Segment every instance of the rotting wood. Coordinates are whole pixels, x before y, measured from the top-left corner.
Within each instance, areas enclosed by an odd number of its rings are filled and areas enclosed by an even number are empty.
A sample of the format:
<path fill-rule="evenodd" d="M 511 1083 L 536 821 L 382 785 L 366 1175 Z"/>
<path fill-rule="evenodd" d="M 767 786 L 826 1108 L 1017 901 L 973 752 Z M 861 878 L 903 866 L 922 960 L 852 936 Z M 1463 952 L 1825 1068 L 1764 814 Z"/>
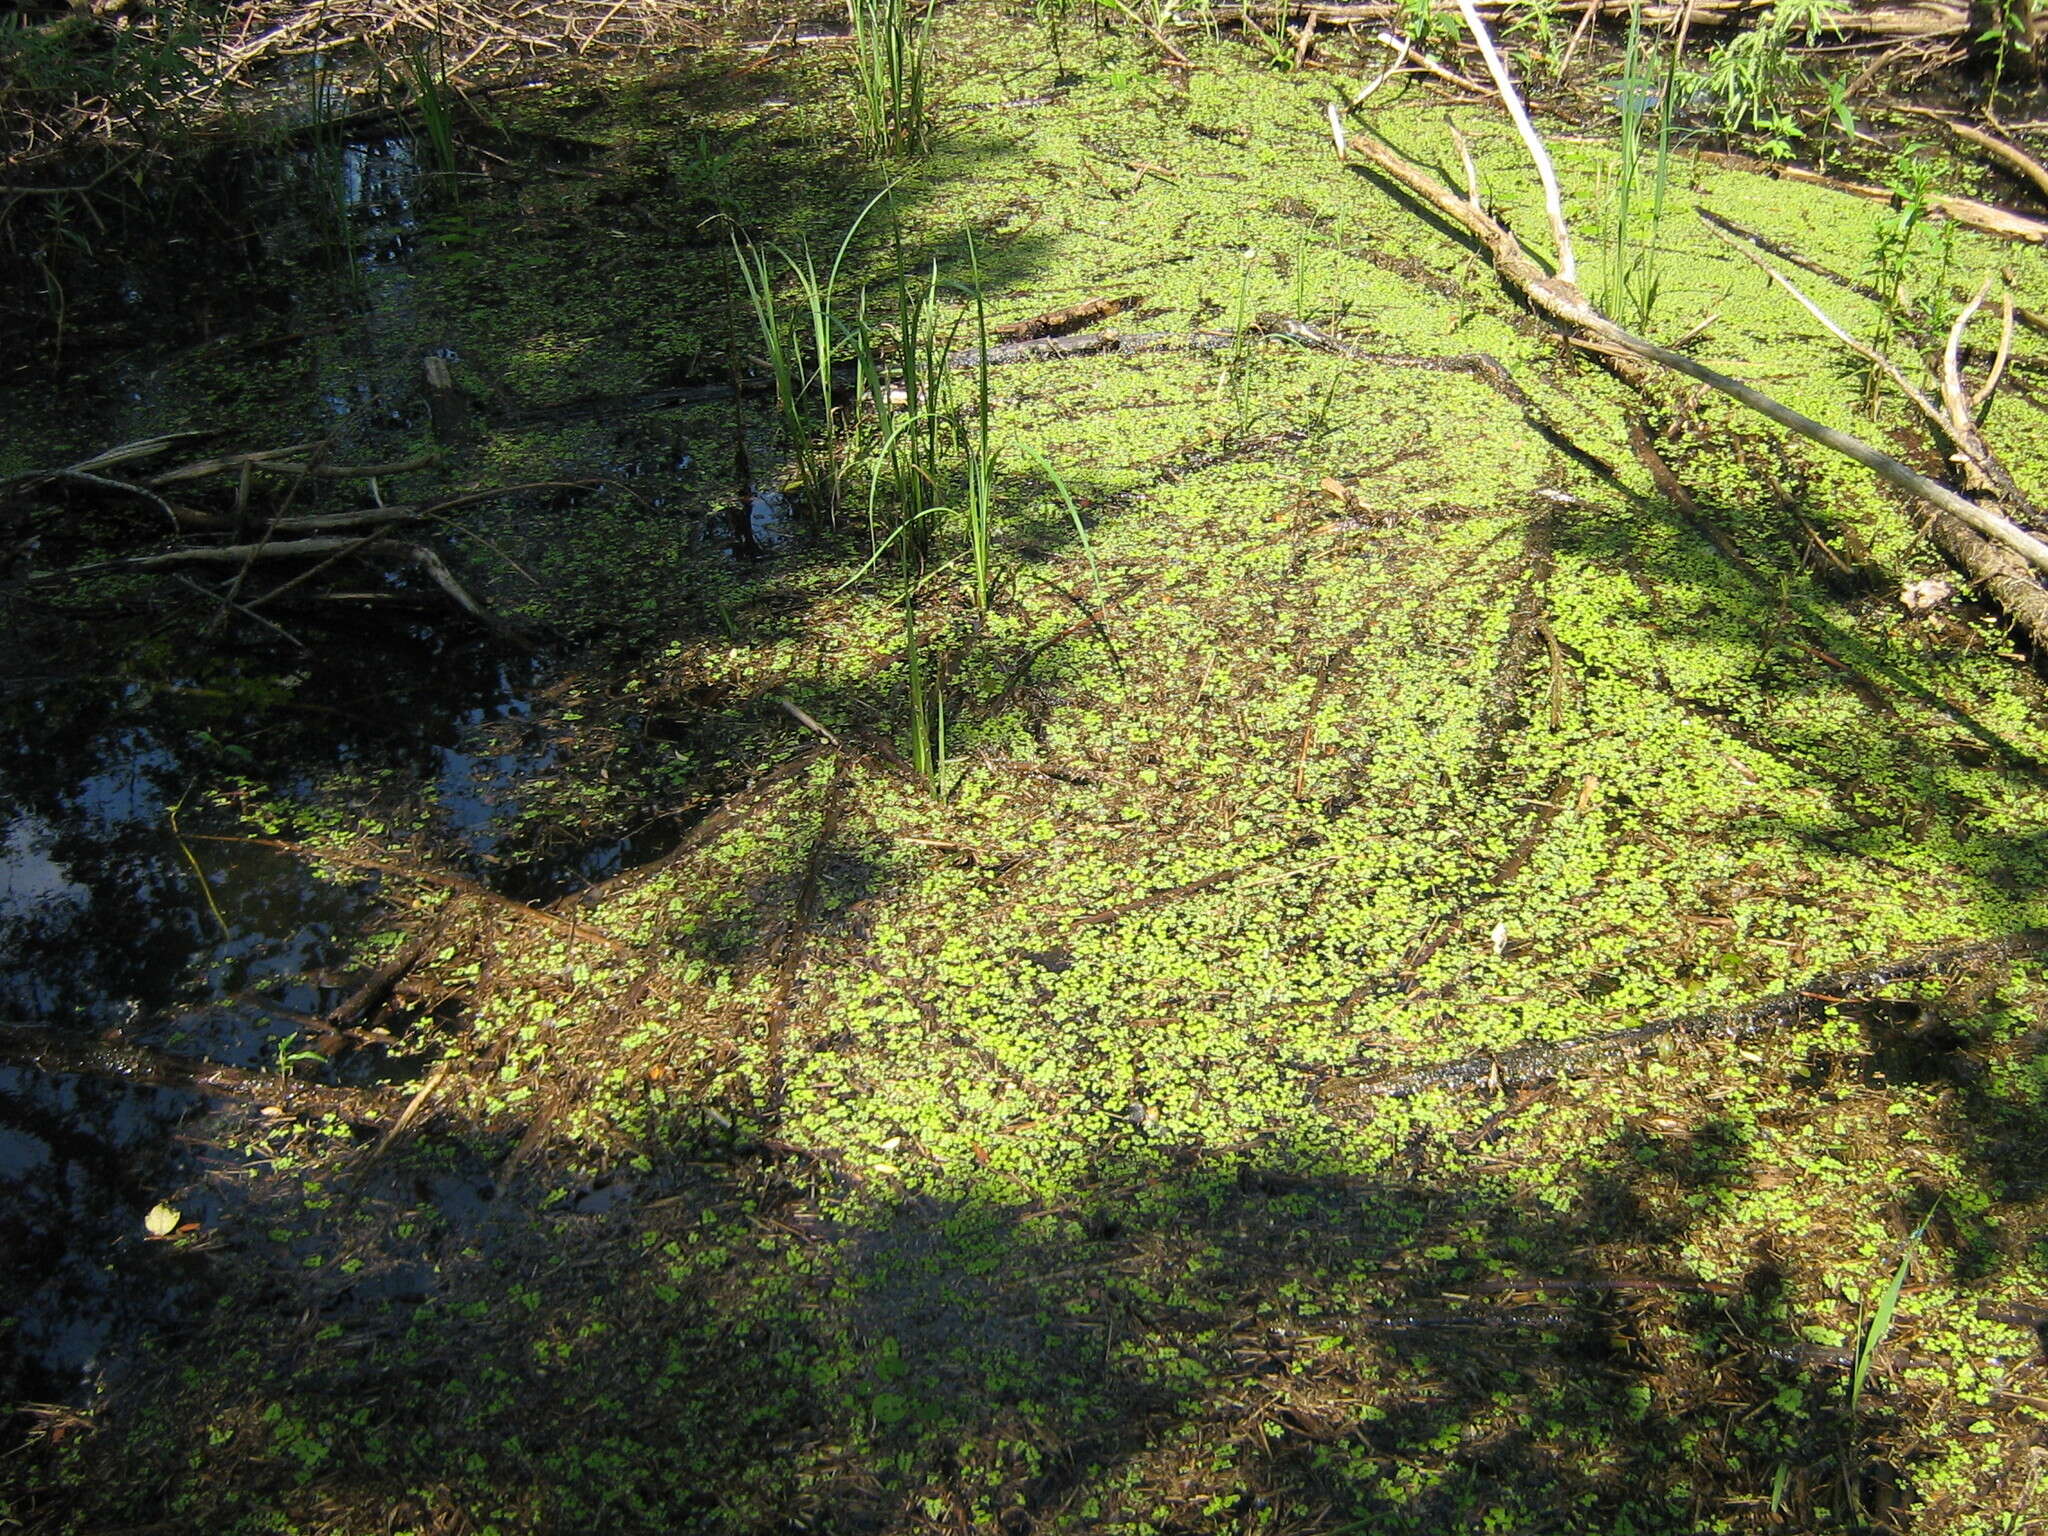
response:
<path fill-rule="evenodd" d="M 397 1117 L 386 1129 L 353 1172 L 350 1189 L 342 1208 L 344 1216 L 352 1212 L 367 1186 L 369 1176 L 398 1141 L 417 1120 L 425 1107 L 451 1074 L 457 1059 L 449 1055 L 438 1061 Z"/>
<path fill-rule="evenodd" d="M 787 698 L 776 696 L 769 700 L 791 716 L 796 722 L 817 736 L 844 760 L 853 760 L 879 766 L 921 792 L 930 793 L 932 786 L 896 749 L 894 745 L 876 733 L 854 725 L 843 726 L 835 733 Z"/>
<path fill-rule="evenodd" d="M 1276 313 L 1261 313 L 1243 333 L 1207 331 L 1140 333 L 1097 332 L 1002 343 L 986 349 L 988 365 L 1170 351 L 1214 351 L 1236 346 L 1249 339 L 1290 341 L 1368 365 L 1467 374 L 1476 377 L 1517 407 L 1530 427 L 1554 447 L 1603 480 L 1619 485 L 1617 470 L 1576 443 L 1550 413 L 1537 403 L 1494 354 L 1480 352 L 1434 355 L 1377 352 L 1348 341 L 1312 323 Z M 976 367 L 984 354 L 970 347 L 949 354 L 949 367 Z"/>
<path fill-rule="evenodd" d="M 332 480 L 380 478 L 418 472 L 435 466 L 442 456 L 439 450 L 432 450 L 401 460 L 358 465 L 335 464 L 320 460 L 295 459 L 290 456 L 319 448 L 322 444 L 314 442 L 199 461 L 151 477 L 146 483 L 154 487 L 181 484 L 246 467 L 272 473 Z"/>
<path fill-rule="evenodd" d="M 1870 1001 L 1884 987 L 1945 972 L 1980 969 L 2018 957 L 2048 952 L 2048 931 L 2028 930 L 2005 938 L 1940 948 L 1855 971 L 1822 974 L 1800 987 L 1748 1004 L 1677 1016 L 1577 1040 L 1517 1047 L 1500 1053 L 1485 1053 L 1366 1079 L 1329 1080 L 1320 1096 L 1335 1100 L 1359 1098 L 1404 1098 L 1436 1089 L 1488 1085 L 1516 1089 L 1547 1083 L 1587 1067 L 1639 1059 L 1668 1042 L 1742 1039 L 1816 1019 L 1826 1008 L 1846 1002 Z"/>
<path fill-rule="evenodd" d="M 1091 299 L 1061 308 L 1047 311 L 1027 319 L 991 327 L 991 334 L 1009 341 L 1021 341 L 1068 335 L 1137 307 L 1144 301 L 1140 295 L 1126 295 L 1121 297 Z"/>
<path fill-rule="evenodd" d="M 1964 383 L 1960 353 L 1967 330 L 1988 295 L 1992 279 L 1987 275 L 1971 300 L 1959 312 L 1950 329 L 1941 353 L 1940 385 L 1944 419 L 1950 439 L 1963 456 L 1965 468 L 1977 477 L 1971 486 L 1997 497 L 2017 519 L 2022 518 L 2038 529 L 2042 524 L 2042 516 L 1983 436 L 1976 413 L 1995 391 L 2009 358 L 2014 320 L 2009 300 L 2005 304 L 2001 338 L 1994 364 L 1983 388 L 1973 394 Z"/>
<path fill-rule="evenodd" d="M 1280 853 L 1221 871 L 1095 912 L 1074 917 L 1072 921 L 1081 925 L 1095 925 L 1113 922 L 1132 914 L 1164 905 L 1196 895 L 1268 867 L 1287 855 Z M 1288 853 L 1302 851 L 1291 848 Z"/>
<path fill-rule="evenodd" d="M 1554 269 L 1560 282 L 1576 284 L 1577 270 L 1575 254 L 1555 168 L 1540 135 L 1533 126 L 1507 66 L 1480 17 L 1473 0 L 1456 0 L 1457 8 L 1481 54 L 1500 97 L 1536 169 L 1543 192 L 1545 209 L 1555 248 Z M 1476 183 L 1467 154 L 1468 183 Z M 1476 185 L 1472 186 L 1471 201 L 1477 203 Z"/>
<path fill-rule="evenodd" d="M 1732 235 L 1766 253 L 1823 279 L 1874 304 L 1882 304 L 1883 297 L 1874 286 L 1839 272 L 1806 254 L 1701 204 L 1696 204 L 1694 211 L 1699 218 L 1711 227 Z"/>
<path fill-rule="evenodd" d="M 2003 367 L 1995 364 L 1988 382 L 1973 396 L 1964 389 L 1956 353 L 1968 311 L 1959 316 L 1944 352 L 1943 381 L 1944 405 L 1938 406 L 1907 379 L 1895 363 L 1851 336 L 1779 272 L 1764 265 L 1764 269 L 1840 341 L 1881 369 L 1905 398 L 1960 449 L 1959 458 L 1977 483 L 2010 489 L 2014 501 L 2039 515 L 1978 431 L 1975 414 L 1997 383 Z M 2048 654 L 2048 592 L 2016 552 L 1938 513 L 1927 520 L 1927 530 L 1937 547 L 1987 596 L 2040 654 Z M 1999 353 L 2001 361 L 2010 349 L 2013 307 L 2007 303 Z M 1728 242 L 1740 250 L 1741 245 L 1711 221 Z"/>

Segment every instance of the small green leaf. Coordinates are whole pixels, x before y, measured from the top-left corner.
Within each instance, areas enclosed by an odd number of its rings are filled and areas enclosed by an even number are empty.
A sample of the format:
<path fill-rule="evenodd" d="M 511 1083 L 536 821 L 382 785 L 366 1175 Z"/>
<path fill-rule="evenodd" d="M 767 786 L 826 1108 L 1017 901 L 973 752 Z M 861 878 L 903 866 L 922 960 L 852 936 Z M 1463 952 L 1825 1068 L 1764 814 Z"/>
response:
<path fill-rule="evenodd" d="M 151 1208 L 144 1217 L 144 1227 L 152 1239 L 163 1239 L 174 1233 L 181 1221 L 181 1212 L 176 1208 L 160 1202 Z"/>

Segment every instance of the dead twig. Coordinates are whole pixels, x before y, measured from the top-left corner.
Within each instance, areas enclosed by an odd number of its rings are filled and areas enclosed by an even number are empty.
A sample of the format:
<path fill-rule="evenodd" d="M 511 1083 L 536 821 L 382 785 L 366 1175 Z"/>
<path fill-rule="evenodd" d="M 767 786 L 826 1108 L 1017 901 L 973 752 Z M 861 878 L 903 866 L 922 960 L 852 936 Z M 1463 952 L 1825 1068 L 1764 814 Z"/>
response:
<path fill-rule="evenodd" d="M 1929 199 L 1929 208 L 1952 221 L 1984 233 L 2033 244 L 2048 243 L 2048 220 L 2030 217 L 1970 198 L 1938 193 Z M 1890 188 L 1849 181 L 1796 166 L 1787 166 L 1734 153 L 1719 151 L 1700 151 L 1698 157 L 1704 163 L 1824 188 L 1867 200 L 1890 202 L 1895 195 Z"/>

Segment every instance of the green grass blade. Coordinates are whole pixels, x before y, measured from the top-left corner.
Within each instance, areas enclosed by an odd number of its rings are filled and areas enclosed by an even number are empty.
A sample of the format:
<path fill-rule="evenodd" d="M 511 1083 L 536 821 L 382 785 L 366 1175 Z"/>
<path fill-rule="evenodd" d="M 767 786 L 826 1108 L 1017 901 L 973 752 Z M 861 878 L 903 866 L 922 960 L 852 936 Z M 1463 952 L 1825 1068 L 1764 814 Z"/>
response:
<path fill-rule="evenodd" d="M 1853 1367 L 1849 1393 L 1849 1410 L 1853 1419 L 1859 1410 L 1861 1395 L 1872 1360 L 1891 1330 L 1902 1291 L 1928 1225 L 1939 1205 L 1939 1199 L 1908 1238 L 1897 1269 L 1879 1297 L 1878 1303 L 1858 1348 Z"/>

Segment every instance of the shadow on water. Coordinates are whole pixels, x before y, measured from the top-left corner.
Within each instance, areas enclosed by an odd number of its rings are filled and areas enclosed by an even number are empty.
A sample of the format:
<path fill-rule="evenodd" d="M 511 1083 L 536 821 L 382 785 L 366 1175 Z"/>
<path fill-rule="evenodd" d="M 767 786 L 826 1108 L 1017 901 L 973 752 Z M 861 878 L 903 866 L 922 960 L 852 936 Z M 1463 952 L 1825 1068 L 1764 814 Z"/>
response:
<path fill-rule="evenodd" d="M 144 1181 L 205 1154 L 173 1133 L 206 1103 L 202 1092 L 69 1068 L 71 1056 L 104 1040 L 157 1051 L 168 1066 L 305 1073 L 324 1017 L 364 979 L 363 936 L 389 927 L 397 913 L 382 876 L 320 869 L 295 851 L 248 841 L 247 795 L 302 793 L 317 806 L 321 779 L 352 766 L 429 809 L 422 834 L 454 864 L 524 895 L 548 896 L 611 872 L 640 851 L 633 839 L 613 837 L 566 855 L 521 859 L 518 796 L 527 777 L 547 767 L 550 749 L 507 734 L 529 719 L 543 664 L 468 641 L 403 640 L 403 644 L 335 649 L 281 679 L 264 657 L 214 657 L 201 672 L 153 682 L 72 680 L 54 688 L 9 678 L 5 748 L 0 751 L 0 1177 L 9 1188 L 0 1263 L 25 1300 L 7 1340 L 43 1398 L 61 1398 L 93 1374 L 123 1310 L 161 1321 L 191 1298 L 124 1263 L 141 1216 Z M 401 1082 L 417 1073 L 399 1014 L 398 1033 L 318 1069 L 331 1082 Z M 40 1064 L 42 1036 L 71 1043 L 55 1071 Z"/>
<path fill-rule="evenodd" d="M 1695 1531 L 1700 1511 L 1809 1510 L 1839 1473 L 1879 1504 L 1894 1475 L 1842 1409 L 1842 1350 L 1805 1339 L 1779 1304 L 1777 1260 L 1748 1254 L 1739 1281 L 1691 1289 L 1630 1268 L 1649 1243 L 1673 1252 L 1754 1174 L 1754 1128 L 1714 1111 L 1680 1137 L 1624 1129 L 1588 1145 L 1547 1202 L 1507 1193 L 1419 1117 L 1405 1153 L 1362 1173 L 1336 1169 L 1313 1124 L 1240 1148 L 1176 1147 L 1135 1123 L 1076 1117 L 1069 1196 L 1047 1204 L 989 1174 L 970 1194 L 892 1196 L 885 1181 L 777 1143 L 775 1119 L 739 1132 L 709 1104 L 658 1112 L 640 1153 L 609 1171 L 521 1171 L 553 1108 L 484 1120 L 441 1102 L 388 1157 L 374 1151 L 413 1087 L 401 1040 L 353 1085 L 384 1092 L 371 1118 L 339 1094 L 269 1119 L 275 1154 L 234 1168 L 236 1219 L 194 1203 L 189 1241 L 145 1242 L 150 1189 L 219 1190 L 206 1114 L 261 1128 L 280 1091 L 232 1097 L 0 1060 L 0 1169 L 23 1190 L 0 1222 L 21 1320 L 0 1338 L 0 1386 L 12 1402 L 64 1400 L 139 1368 L 148 1388 L 116 1402 L 123 1472 L 31 1517 L 218 1528 L 239 1510 L 327 1525 L 588 1530 L 946 1529 Z M 415 804 L 414 846 L 520 900 L 550 899 L 645 862 L 684 832 L 682 814 L 650 799 L 623 834 L 568 847 L 530 826 L 531 785 L 565 764 L 548 693 L 568 666 L 401 624 L 332 630 L 307 659 L 64 666 L 10 680 L 11 752 L 0 764 L 0 940 L 26 958 L 0 976 L 12 1022 L 262 1069 L 358 979 L 363 938 L 397 923 L 389 882 L 316 874 L 286 851 L 200 839 L 250 832 L 245 815 L 297 794 L 354 827 Z M 350 233 L 343 298 L 314 255 L 318 200 L 293 202 L 296 233 L 264 210 L 276 169 L 161 192 L 222 214 L 217 270 L 179 268 L 175 236 L 139 250 L 146 283 L 94 270 L 64 326 L 43 325 L 68 384 L 113 422 L 146 415 L 223 340 L 235 368 L 274 347 L 300 424 L 309 402 L 357 448 L 421 427 L 421 345 L 468 356 L 414 280 L 424 260 L 474 269 L 482 293 L 565 283 L 563 259 L 638 222 L 674 224 L 675 242 L 586 281 L 629 291 L 671 262 L 705 265 L 701 202 L 672 165 L 640 162 L 574 205 L 551 200 L 587 167 L 549 164 L 505 195 L 562 241 L 552 267 L 523 248 L 477 253 L 416 199 L 411 146 L 379 139 L 341 148 L 338 186 Z M 725 909 L 678 946 L 775 958 L 805 901 L 852 928 L 888 874 L 822 838 L 808 874 L 749 849 Z M 625 734 L 712 758 L 713 804 L 802 737 L 762 700 L 706 688 Z M 683 324 L 637 379 L 569 377 L 560 336 L 533 320 L 533 368 L 478 401 L 512 424 L 537 387 L 584 401 L 717 376 L 721 338 Z M 731 452 L 693 420 L 614 431 L 612 464 L 651 463 L 648 492 L 703 510 L 705 483 L 653 484 Z M 745 593 L 745 645 L 788 642 L 816 599 L 769 563 Z M 774 194 L 829 229 L 860 185 L 825 188 L 801 142 Z M 668 320 L 657 295 L 573 338 L 592 357 Z M 819 704 L 834 724 L 872 727 L 893 684 L 872 677 Z M 795 550 L 787 507 L 758 491 L 747 508 L 757 545 Z M 1040 652 L 992 658 L 986 698 L 1005 700 Z M 1886 1039 L 1874 1074 L 1922 1070 L 1920 1044 Z M 76 316 L 126 306 L 150 321 L 96 336 Z M 2039 1111 L 2011 1109 L 2000 1128 L 2014 1149 L 2039 1138 Z M 704 603 L 670 629 L 740 627 Z M 142 198 L 125 216 L 165 230 L 170 203 Z M 1659 1107 L 1657 1085 L 1632 1085 L 1629 1114 Z M 172 1347 L 206 1328 L 207 1361 Z M 592 1150 L 634 1138 L 591 1130 Z"/>
<path fill-rule="evenodd" d="M 1846 1410 L 1847 1350 L 1815 1345 L 1785 1313 L 1775 1260 L 1759 1252 L 1741 1280 L 1716 1286 L 1602 1270 L 1588 1255 L 1686 1240 L 1692 1216 L 1743 1190 L 1752 1175 L 1744 1128 L 1708 1121 L 1688 1144 L 1631 1138 L 1586 1166 L 1554 1209 L 1501 1200 L 1422 1153 L 1412 1176 L 1317 1172 L 1319 1153 L 1279 1143 L 1210 1155 L 1112 1132 L 1094 1142 L 1076 1202 L 1022 1206 L 1002 1187 L 959 1198 L 877 1196 L 844 1225 L 818 1214 L 833 1176 L 741 1148 L 698 1147 L 648 1201 L 632 1179 L 571 1193 L 545 1214 L 495 1188 L 459 1133 L 432 1139 L 409 1171 L 381 1173 L 369 1201 L 389 1248 L 360 1273 L 278 1274 L 310 1330 L 345 1342 L 316 1361 L 231 1323 L 217 1337 L 245 1349 L 251 1380 L 162 1390 L 156 1422 L 138 1426 L 134 1490 L 106 1489 L 92 1507 L 107 1519 L 253 1507 L 555 1530 L 991 1530 L 1697 1531 L 1704 1515 L 1776 1508 L 1793 1528 L 1894 1529 L 1901 1473 L 1876 1447 L 1889 1409 Z M 143 1485 L 190 1464 L 207 1474 L 168 1505 Z M 1869 1523 L 1828 1514 L 1848 1477 Z M 608 1273 L 600 1290 L 551 1280 L 573 1265 Z M 449 1380 L 493 1385 L 449 1400 Z M 715 1219 L 744 1210 L 748 1237 Z"/>
<path fill-rule="evenodd" d="M 0 690 L 0 1178 L 20 1192 L 3 1203 L 0 1268 L 23 1303 L 0 1339 L 0 1384 L 12 1402 L 88 1395 L 194 1299 L 141 1236 L 142 1190 L 190 1176 L 211 1155 L 208 1093 L 78 1064 L 97 1045 L 151 1049 L 162 1062 L 376 1089 L 418 1076 L 399 1009 L 395 1036 L 323 1063 L 302 1049 L 404 921 L 399 886 L 376 871 L 316 867 L 297 852 L 251 839 L 273 831 L 392 833 L 426 861 L 522 902 L 548 902 L 660 856 L 685 830 L 670 795 L 590 830 L 535 814 L 530 786 L 565 771 L 562 728 L 545 701 L 574 659 L 507 651 L 445 623 L 284 610 L 308 648 L 292 655 L 185 633 L 192 619 L 146 597 L 96 610 L 26 601 L 8 611 L 15 644 Z M 460 429 L 431 416 L 418 379 L 423 355 L 462 367 L 479 337 L 492 333 L 505 371 L 468 380 L 468 400 L 513 436 L 552 392 L 583 396 L 573 369 L 514 370 L 520 346 L 554 340 L 492 332 L 516 299 L 519 325 L 680 332 L 640 371 L 639 386 L 724 376 L 727 319 L 703 315 L 723 242 L 702 228 L 725 194 L 706 177 L 737 172 L 685 154 L 666 168 L 644 146 L 713 111 L 766 98 L 747 195 L 803 234 L 836 228 L 871 191 L 839 142 L 829 152 L 845 179 L 818 179 L 818 145 L 779 119 L 789 100 L 776 70 L 748 80 L 717 67 L 641 97 L 650 119 L 610 147 L 577 120 L 607 98 L 585 88 L 557 122 L 474 121 L 459 171 L 429 173 L 412 138 L 287 132 L 266 145 L 195 149 L 169 172 L 108 180 L 100 196 L 18 199 L 0 208 L 0 325 L 26 342 L 0 359 L 0 404 L 14 429 L 0 471 L 73 462 L 109 445 L 171 428 L 202 429 L 225 451 L 326 438 L 337 460 L 403 456 L 427 434 Z M 727 583 L 735 563 L 715 547 L 731 434 L 630 420 L 589 456 L 588 411 L 570 400 L 580 468 L 634 481 L 654 540 L 700 556 Z M 619 758 L 717 752 L 720 722 L 632 720 Z M 14 568 L 47 568 L 96 556 L 90 519 L 64 518 L 15 545 Z M 781 492 L 759 485 L 748 496 L 753 555 L 797 551 L 798 520 Z M 606 240 L 646 231 L 640 274 L 590 270 L 591 222 Z M 577 510 L 574 492 L 537 510 L 523 550 Z M 68 1042 L 62 1065 L 39 1064 L 37 1038 Z M 690 278 L 680 299 L 655 284 L 681 271 Z M 554 283 L 563 314 L 531 303 Z"/>

